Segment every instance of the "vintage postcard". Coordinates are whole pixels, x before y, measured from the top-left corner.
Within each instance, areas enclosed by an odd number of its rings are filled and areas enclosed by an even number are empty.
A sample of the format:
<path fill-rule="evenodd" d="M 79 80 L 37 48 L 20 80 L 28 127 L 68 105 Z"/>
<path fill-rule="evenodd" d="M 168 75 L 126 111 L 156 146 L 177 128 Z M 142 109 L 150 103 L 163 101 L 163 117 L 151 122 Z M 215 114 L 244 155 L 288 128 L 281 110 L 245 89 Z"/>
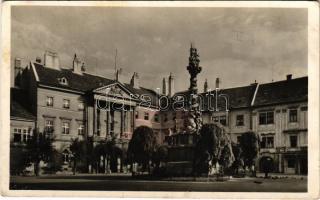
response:
<path fill-rule="evenodd" d="M 119 2 L 3 2 L 2 7 L 0 110 L 1 146 L 1 195 L 8 196 L 133 197 L 173 198 L 319 198 L 319 6 L 316 2 Z"/>

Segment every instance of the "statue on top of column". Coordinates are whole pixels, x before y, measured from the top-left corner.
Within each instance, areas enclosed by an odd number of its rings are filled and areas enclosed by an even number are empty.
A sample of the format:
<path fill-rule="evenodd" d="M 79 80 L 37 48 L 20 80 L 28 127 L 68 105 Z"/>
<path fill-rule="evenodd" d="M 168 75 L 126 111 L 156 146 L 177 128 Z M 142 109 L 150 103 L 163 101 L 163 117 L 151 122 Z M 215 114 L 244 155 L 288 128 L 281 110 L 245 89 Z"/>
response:
<path fill-rule="evenodd" d="M 185 122 L 186 124 L 186 129 L 187 133 L 198 134 L 200 129 L 201 129 L 202 123 L 202 119 L 201 115 L 199 98 L 197 94 L 198 93 L 197 84 L 197 76 L 201 71 L 202 70 L 201 66 L 199 66 L 200 61 L 199 56 L 197 52 L 197 49 L 192 46 L 192 44 L 191 43 L 189 61 L 189 66 L 188 64 L 187 69 L 190 75 L 189 100 L 189 113 Z"/>
<path fill-rule="evenodd" d="M 190 78 L 190 84 L 189 91 L 190 91 L 194 94 L 198 93 L 197 92 L 197 81 L 196 76 L 197 78 L 198 73 L 200 73 L 202 69 L 201 66 L 199 66 L 200 61 L 199 56 L 197 52 L 197 49 L 192 46 L 192 44 L 191 43 L 190 52 L 189 60 L 189 64 L 187 67 L 188 72 L 189 70 Z"/>

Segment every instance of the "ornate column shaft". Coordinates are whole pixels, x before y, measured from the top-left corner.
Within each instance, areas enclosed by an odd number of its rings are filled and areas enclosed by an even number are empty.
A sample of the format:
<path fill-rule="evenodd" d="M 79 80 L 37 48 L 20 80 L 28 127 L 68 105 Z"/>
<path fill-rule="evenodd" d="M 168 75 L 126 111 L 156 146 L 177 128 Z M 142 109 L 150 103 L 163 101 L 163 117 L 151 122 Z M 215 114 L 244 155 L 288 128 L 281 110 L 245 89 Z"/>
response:
<path fill-rule="evenodd" d="M 197 75 L 201 72 L 202 68 L 203 67 L 199 66 L 200 61 L 199 56 L 197 52 L 197 49 L 192 46 L 192 44 L 191 43 L 189 61 L 189 66 L 188 64 L 187 69 L 190 75 L 190 80 L 189 95 L 188 101 L 189 111 L 186 123 L 187 125 L 186 129 L 187 133 L 198 134 L 200 129 L 202 125 L 202 121 L 200 109 L 199 105 L 199 99 L 197 93 L 198 93 L 197 84 Z"/>

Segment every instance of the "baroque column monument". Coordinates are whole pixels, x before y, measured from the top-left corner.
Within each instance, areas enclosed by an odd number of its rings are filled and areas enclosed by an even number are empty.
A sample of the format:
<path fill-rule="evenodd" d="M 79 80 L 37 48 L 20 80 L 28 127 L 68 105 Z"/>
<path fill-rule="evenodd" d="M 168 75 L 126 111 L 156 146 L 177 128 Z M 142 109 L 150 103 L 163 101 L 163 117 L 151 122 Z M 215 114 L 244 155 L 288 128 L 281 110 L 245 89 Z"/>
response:
<path fill-rule="evenodd" d="M 199 55 L 196 48 L 194 48 L 191 43 L 189 61 L 189 66 L 188 64 L 187 69 L 190 75 L 190 86 L 188 90 L 189 95 L 188 100 L 188 114 L 186 119 L 185 120 L 186 133 L 196 134 L 199 134 L 199 130 L 200 130 L 202 125 L 202 121 L 200 107 L 197 85 L 197 75 L 201 72 L 202 68 L 199 64 L 200 62 Z"/>
<path fill-rule="evenodd" d="M 166 173 L 171 176 L 184 175 L 192 175 L 194 167 L 195 146 L 198 140 L 199 136 L 199 132 L 202 126 L 202 121 L 200 107 L 200 100 L 198 95 L 197 80 L 197 76 L 201 71 L 199 56 L 196 49 L 191 44 L 190 51 L 189 59 L 189 63 L 187 69 L 190 75 L 190 86 L 187 93 L 187 107 L 185 112 L 183 132 L 178 133 L 172 135 L 167 138 L 168 144 L 168 157 L 166 165 Z"/>

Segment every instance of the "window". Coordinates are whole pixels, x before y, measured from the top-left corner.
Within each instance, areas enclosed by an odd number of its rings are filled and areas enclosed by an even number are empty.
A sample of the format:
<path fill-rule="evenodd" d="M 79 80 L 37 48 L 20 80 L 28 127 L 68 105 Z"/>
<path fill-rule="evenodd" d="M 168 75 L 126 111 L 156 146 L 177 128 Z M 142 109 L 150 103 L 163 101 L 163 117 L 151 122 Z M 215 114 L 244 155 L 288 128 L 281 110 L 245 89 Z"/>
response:
<path fill-rule="evenodd" d="M 144 114 L 144 120 L 149 120 L 149 114 L 150 113 L 146 112 Z"/>
<path fill-rule="evenodd" d="M 84 125 L 82 124 L 80 124 L 78 128 L 78 135 L 84 135 Z"/>
<path fill-rule="evenodd" d="M 64 85 L 68 85 L 68 82 L 66 78 L 64 77 L 60 79 L 59 80 L 60 84 Z"/>
<path fill-rule="evenodd" d="M 21 143 L 22 142 L 26 142 L 31 139 L 31 128 L 27 129 L 29 128 L 14 128 L 13 135 L 14 135 L 13 142 Z"/>
<path fill-rule="evenodd" d="M 225 126 L 226 126 L 226 116 L 220 116 L 220 123 Z"/>
<path fill-rule="evenodd" d="M 83 102 L 79 102 L 78 106 L 78 110 L 82 111 L 83 109 L 84 111 L 84 103 Z"/>
<path fill-rule="evenodd" d="M 45 123 L 45 131 L 50 133 L 53 132 L 53 120 L 46 120 Z"/>
<path fill-rule="evenodd" d="M 27 140 L 30 140 L 32 136 L 31 133 L 32 135 L 31 131 L 32 133 L 32 128 L 28 128 L 27 136 Z"/>
<path fill-rule="evenodd" d="M 289 122 L 297 122 L 298 121 L 297 118 L 297 109 L 290 109 L 289 112 Z"/>
<path fill-rule="evenodd" d="M 21 130 L 22 129 L 14 128 L 14 136 L 13 141 L 16 142 L 21 142 Z"/>
<path fill-rule="evenodd" d="M 157 114 L 154 115 L 154 120 L 155 122 L 159 122 L 159 115 Z"/>
<path fill-rule="evenodd" d="M 68 109 L 70 108 L 70 100 L 66 99 L 63 99 L 63 108 Z"/>
<path fill-rule="evenodd" d="M 68 163 L 69 161 L 69 154 L 63 154 L 63 159 L 64 163 Z"/>
<path fill-rule="evenodd" d="M 222 116 L 215 116 L 214 115 L 213 120 L 215 123 L 219 123 L 225 126 L 226 126 L 226 116 L 224 115 Z"/>
<path fill-rule="evenodd" d="M 135 118 L 138 119 L 139 117 L 139 112 L 137 110 L 135 113 Z"/>
<path fill-rule="evenodd" d="M 53 97 L 47 97 L 47 98 L 46 102 L 47 106 L 52 107 L 53 105 Z"/>
<path fill-rule="evenodd" d="M 302 107 L 301 106 L 301 111 L 307 111 L 308 109 L 308 107 L 306 106 Z"/>
<path fill-rule="evenodd" d="M 287 161 L 288 165 L 288 168 L 295 168 L 295 159 L 288 159 Z"/>
<path fill-rule="evenodd" d="M 298 146 L 297 145 L 298 140 L 297 135 L 291 135 L 290 138 L 290 147 L 294 148 Z"/>
<path fill-rule="evenodd" d="M 243 126 L 244 124 L 244 115 L 237 115 L 236 118 L 236 126 Z"/>
<path fill-rule="evenodd" d="M 262 139 L 261 144 L 261 148 L 273 148 L 274 146 L 274 137 L 272 136 L 263 136 Z"/>
<path fill-rule="evenodd" d="M 62 125 L 62 134 L 69 134 L 70 124 L 69 122 L 63 122 Z"/>
<path fill-rule="evenodd" d="M 66 165 L 70 160 L 70 154 L 68 150 L 64 150 L 62 154 L 63 158 L 63 161 Z"/>
<path fill-rule="evenodd" d="M 266 112 L 260 112 L 259 115 L 259 124 L 262 125 L 269 124 L 273 124 L 274 122 L 274 113 L 273 111 L 270 111 Z"/>

